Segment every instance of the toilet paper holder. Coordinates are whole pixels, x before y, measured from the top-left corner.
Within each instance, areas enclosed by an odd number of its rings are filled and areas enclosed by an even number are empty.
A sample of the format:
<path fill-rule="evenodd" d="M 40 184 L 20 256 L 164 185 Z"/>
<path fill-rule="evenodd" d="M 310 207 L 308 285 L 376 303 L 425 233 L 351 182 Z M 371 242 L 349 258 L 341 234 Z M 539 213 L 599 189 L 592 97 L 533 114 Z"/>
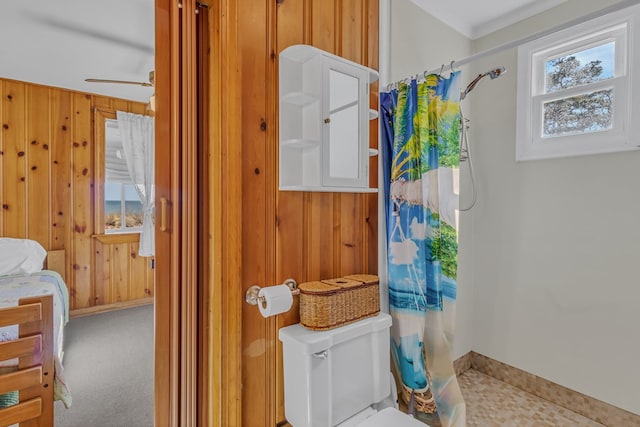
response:
<path fill-rule="evenodd" d="M 245 296 L 245 303 L 252 305 L 256 305 L 259 303 L 264 304 L 266 298 L 259 296 L 259 293 L 262 288 L 256 285 L 253 285 L 247 289 Z M 287 285 L 291 291 L 292 295 L 298 295 L 300 292 L 296 280 L 289 278 L 284 281 L 281 285 Z"/>

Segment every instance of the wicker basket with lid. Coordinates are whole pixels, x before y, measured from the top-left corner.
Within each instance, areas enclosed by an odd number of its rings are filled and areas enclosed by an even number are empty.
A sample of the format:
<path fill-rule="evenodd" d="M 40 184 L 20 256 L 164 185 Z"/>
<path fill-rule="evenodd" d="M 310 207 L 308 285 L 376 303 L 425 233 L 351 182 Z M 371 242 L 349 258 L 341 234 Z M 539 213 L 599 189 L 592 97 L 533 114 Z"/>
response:
<path fill-rule="evenodd" d="M 327 330 L 368 317 L 376 315 L 379 311 L 379 281 L 377 276 L 371 275 L 352 275 L 341 278 L 308 282 L 299 285 L 300 295 L 300 323 L 307 328 L 315 330 Z"/>

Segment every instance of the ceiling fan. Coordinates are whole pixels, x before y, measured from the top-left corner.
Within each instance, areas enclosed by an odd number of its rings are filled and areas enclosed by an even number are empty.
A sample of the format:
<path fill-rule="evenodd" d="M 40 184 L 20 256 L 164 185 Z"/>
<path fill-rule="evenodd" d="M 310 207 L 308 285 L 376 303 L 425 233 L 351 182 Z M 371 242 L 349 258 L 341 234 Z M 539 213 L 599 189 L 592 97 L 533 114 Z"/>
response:
<path fill-rule="evenodd" d="M 149 81 L 147 82 L 129 81 L 125 80 L 103 79 L 89 78 L 85 79 L 86 82 L 95 83 L 103 83 L 124 84 L 137 85 L 145 87 L 154 87 L 154 71 L 149 71 Z"/>
<path fill-rule="evenodd" d="M 154 87 L 155 81 L 155 72 L 150 70 L 148 82 L 129 81 L 125 80 L 103 79 L 88 78 L 84 81 L 91 83 L 101 83 L 120 84 L 124 84 L 137 85 L 145 87 Z M 148 109 L 155 113 L 155 94 L 152 94 L 149 100 L 148 105 Z"/>

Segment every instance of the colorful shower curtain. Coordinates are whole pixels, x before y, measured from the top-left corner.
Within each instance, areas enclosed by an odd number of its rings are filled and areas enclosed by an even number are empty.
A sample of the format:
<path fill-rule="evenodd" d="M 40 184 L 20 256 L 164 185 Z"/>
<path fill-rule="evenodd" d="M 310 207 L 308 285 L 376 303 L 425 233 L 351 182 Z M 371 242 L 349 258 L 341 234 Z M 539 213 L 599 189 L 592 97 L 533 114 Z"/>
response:
<path fill-rule="evenodd" d="M 430 74 L 424 82 L 401 83 L 391 92 L 381 94 L 381 110 L 386 190 L 388 260 L 390 313 L 393 319 L 392 332 L 392 356 L 400 384 L 400 396 L 417 411 L 431 414 L 436 410 L 443 426 L 465 426 L 465 406 L 453 368 L 452 353 L 455 313 L 458 234 L 459 155 L 460 117 L 459 111 L 460 73 L 456 72 L 448 78 Z"/>

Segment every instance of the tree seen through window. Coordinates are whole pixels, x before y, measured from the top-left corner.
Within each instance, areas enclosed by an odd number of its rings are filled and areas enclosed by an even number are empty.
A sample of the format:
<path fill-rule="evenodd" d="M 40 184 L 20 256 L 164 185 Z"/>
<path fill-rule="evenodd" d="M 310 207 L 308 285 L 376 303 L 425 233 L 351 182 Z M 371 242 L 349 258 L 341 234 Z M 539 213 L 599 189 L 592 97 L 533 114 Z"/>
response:
<path fill-rule="evenodd" d="M 544 103 L 543 136 L 548 137 L 606 130 L 612 127 L 614 92 L 613 88 L 605 88 L 555 100 Z M 546 62 L 545 93 L 552 93 L 587 85 L 612 78 L 615 72 L 614 68 L 615 42 L 611 42 L 582 51 L 573 54 L 552 59 Z"/>

